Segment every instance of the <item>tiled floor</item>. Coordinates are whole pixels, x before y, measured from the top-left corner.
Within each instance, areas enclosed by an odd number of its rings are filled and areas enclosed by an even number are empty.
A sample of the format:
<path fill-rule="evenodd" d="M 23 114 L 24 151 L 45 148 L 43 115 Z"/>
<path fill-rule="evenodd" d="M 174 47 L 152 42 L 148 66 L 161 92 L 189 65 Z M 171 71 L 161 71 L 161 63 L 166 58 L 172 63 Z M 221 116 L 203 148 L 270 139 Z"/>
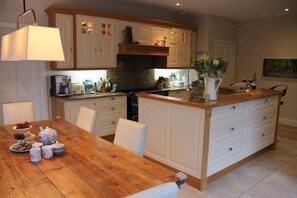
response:
<path fill-rule="evenodd" d="M 190 186 L 187 186 L 179 191 L 178 198 L 297 198 L 297 140 L 292 138 L 278 137 L 277 150 L 270 150 L 245 164 L 208 185 L 206 191 L 200 191 Z"/>

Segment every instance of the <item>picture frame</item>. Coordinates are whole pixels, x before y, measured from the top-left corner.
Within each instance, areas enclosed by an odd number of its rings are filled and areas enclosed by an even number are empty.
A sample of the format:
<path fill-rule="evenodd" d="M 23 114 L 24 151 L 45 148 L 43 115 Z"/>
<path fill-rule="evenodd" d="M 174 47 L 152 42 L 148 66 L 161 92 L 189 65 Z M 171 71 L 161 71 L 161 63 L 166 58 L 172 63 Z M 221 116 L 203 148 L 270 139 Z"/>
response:
<path fill-rule="evenodd" d="M 266 77 L 273 77 L 292 78 L 297 78 L 297 59 L 264 59 L 263 64 L 263 76 Z"/>

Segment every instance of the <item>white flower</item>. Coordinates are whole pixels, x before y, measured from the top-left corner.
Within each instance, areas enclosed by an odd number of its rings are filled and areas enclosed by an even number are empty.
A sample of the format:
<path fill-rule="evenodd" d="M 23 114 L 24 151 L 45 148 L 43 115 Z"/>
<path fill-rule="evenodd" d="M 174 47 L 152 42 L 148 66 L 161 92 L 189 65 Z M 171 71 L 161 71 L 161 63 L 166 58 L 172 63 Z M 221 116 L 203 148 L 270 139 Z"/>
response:
<path fill-rule="evenodd" d="M 214 65 L 219 65 L 219 63 L 220 63 L 218 59 L 214 59 L 213 62 Z"/>

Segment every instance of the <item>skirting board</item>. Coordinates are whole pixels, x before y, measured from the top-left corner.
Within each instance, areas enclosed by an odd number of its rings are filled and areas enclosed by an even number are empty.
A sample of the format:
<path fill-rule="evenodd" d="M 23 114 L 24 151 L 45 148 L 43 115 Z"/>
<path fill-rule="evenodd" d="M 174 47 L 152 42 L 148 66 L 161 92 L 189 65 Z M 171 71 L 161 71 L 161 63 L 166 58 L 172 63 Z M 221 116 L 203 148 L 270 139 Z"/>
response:
<path fill-rule="evenodd" d="M 285 125 L 296 127 L 297 127 L 297 120 L 282 118 L 280 116 L 279 121 L 279 123 Z"/>

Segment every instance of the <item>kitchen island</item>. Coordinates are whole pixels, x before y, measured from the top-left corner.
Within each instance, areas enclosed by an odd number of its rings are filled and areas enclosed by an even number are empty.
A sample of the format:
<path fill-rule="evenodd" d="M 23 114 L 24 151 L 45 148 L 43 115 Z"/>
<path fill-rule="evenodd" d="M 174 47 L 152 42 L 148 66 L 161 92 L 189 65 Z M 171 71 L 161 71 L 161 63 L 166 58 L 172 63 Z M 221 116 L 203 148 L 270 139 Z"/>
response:
<path fill-rule="evenodd" d="M 264 89 L 256 89 L 249 92 L 224 94 L 218 96 L 218 101 L 200 102 L 194 102 L 187 99 L 141 93 L 138 94 L 139 110 L 139 122 L 144 123 L 148 125 L 148 131 L 145 152 L 146 156 L 164 164 L 189 174 L 193 178 L 191 185 L 201 190 L 205 189 L 207 184 L 244 163 L 246 161 L 270 148 L 275 147 L 279 108 L 280 92 Z"/>

